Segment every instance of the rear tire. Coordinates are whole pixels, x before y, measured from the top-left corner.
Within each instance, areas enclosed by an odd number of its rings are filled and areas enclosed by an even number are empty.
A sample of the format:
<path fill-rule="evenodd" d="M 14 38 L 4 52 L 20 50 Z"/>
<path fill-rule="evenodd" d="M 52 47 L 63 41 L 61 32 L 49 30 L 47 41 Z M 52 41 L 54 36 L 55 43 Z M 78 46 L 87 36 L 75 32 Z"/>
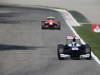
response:
<path fill-rule="evenodd" d="M 59 24 L 57 27 L 58 30 L 61 30 L 61 26 Z"/>
<path fill-rule="evenodd" d="M 41 29 L 45 29 L 43 25 L 42 24 Z"/>
<path fill-rule="evenodd" d="M 58 30 L 61 30 L 61 27 L 59 26 Z"/>

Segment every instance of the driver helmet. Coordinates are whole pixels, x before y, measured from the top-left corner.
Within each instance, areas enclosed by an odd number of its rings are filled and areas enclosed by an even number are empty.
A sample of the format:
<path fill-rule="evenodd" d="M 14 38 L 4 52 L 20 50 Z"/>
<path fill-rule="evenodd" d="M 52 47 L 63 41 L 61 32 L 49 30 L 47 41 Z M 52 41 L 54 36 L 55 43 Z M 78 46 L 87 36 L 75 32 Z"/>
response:
<path fill-rule="evenodd" d="M 75 36 L 73 39 L 73 42 L 76 42 Z"/>

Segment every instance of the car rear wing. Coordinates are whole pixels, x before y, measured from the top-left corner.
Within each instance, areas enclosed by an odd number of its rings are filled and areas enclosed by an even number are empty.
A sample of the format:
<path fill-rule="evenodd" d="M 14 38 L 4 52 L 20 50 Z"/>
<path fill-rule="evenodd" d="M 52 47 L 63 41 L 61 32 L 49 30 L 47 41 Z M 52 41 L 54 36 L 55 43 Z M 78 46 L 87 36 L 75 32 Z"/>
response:
<path fill-rule="evenodd" d="M 67 39 L 71 39 L 75 38 L 76 39 L 81 39 L 79 37 L 75 36 L 68 36 L 64 37 Z"/>

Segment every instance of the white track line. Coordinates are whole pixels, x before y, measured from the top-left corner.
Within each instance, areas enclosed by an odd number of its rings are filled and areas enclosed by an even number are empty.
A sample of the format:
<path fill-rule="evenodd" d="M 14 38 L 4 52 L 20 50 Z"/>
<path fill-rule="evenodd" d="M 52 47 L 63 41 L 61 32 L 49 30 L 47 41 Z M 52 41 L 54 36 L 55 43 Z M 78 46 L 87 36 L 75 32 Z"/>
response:
<path fill-rule="evenodd" d="M 74 23 L 74 26 L 77 25 L 75 26 L 80 26 L 80 25 L 72 16 L 68 11 L 59 9 L 54 9 L 57 11 L 61 13 L 65 20 L 65 21 L 73 32 L 76 36 L 80 37 L 73 27 L 72 28 L 73 25 L 70 25 Z M 91 53 L 91 54 L 94 60 L 100 65 L 100 61 L 96 55 L 92 52 Z M 79 39 L 81 40 L 82 44 L 86 44 L 85 41 L 84 42 L 82 38 Z M 71 20 L 71 21 L 70 22 L 70 20 Z M 72 23 L 72 21 L 73 21 L 73 22 Z"/>

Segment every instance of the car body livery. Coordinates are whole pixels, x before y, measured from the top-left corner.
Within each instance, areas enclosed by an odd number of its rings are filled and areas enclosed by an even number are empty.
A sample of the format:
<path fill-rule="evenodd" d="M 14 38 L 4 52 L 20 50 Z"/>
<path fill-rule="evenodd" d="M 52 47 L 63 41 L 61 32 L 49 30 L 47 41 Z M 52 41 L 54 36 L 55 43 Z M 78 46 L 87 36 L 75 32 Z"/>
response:
<path fill-rule="evenodd" d="M 91 49 L 89 45 L 87 44 L 83 44 L 81 43 L 79 38 L 75 36 L 67 36 L 67 43 L 65 45 L 61 44 L 58 44 L 57 47 L 57 53 L 59 61 L 60 60 L 64 60 L 62 59 L 67 58 L 78 59 L 82 58 L 89 59 L 87 60 L 91 59 Z"/>
<path fill-rule="evenodd" d="M 44 21 L 42 21 L 41 28 L 44 29 L 56 29 L 60 30 L 60 22 L 56 20 L 55 21 L 55 17 L 46 17 L 48 18 Z"/>

